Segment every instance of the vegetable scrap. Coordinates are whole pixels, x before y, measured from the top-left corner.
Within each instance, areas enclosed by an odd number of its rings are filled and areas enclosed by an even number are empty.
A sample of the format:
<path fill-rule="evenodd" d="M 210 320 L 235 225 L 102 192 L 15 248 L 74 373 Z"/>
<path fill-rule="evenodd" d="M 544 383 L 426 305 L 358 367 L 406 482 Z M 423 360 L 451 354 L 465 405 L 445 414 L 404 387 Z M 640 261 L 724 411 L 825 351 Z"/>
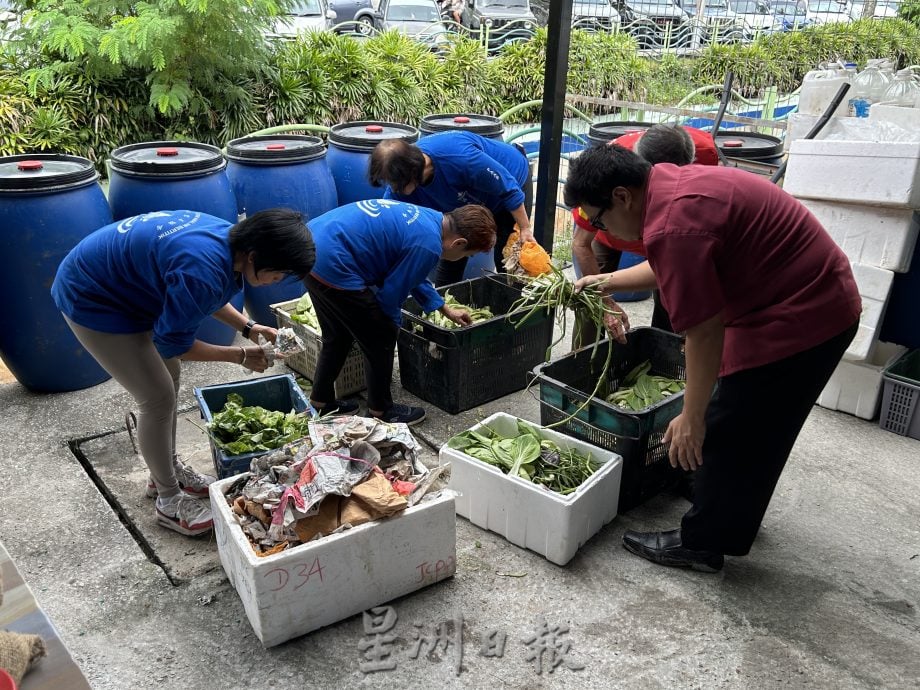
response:
<path fill-rule="evenodd" d="M 207 431 L 217 446 L 230 455 L 240 455 L 253 452 L 274 450 L 308 435 L 309 416 L 304 413 L 273 411 L 257 406 L 245 406 L 242 396 L 236 393 L 230 393 L 222 410 L 214 414 L 211 421 L 207 425 Z"/>
<path fill-rule="evenodd" d="M 502 251 L 503 258 L 502 262 L 506 272 L 512 275 L 538 276 L 552 272 L 553 268 L 550 257 L 542 246 L 532 240 L 521 243 L 518 229 L 516 224 L 515 229 L 510 235 Z"/>
<path fill-rule="evenodd" d="M 466 305 L 460 302 L 452 295 L 448 293 L 444 295 L 445 305 L 451 308 L 467 310 L 472 320 L 473 324 L 488 320 L 495 317 L 492 311 L 488 306 L 479 308 Z M 448 329 L 455 329 L 462 326 L 447 317 L 439 311 L 424 313 L 423 318 L 428 321 L 441 328 Z"/>
<path fill-rule="evenodd" d="M 651 362 L 647 360 L 630 371 L 624 379 L 621 386 L 614 392 L 608 395 L 606 401 L 616 406 L 634 411 L 639 411 L 658 403 L 670 396 L 683 391 L 686 385 L 685 381 L 661 376 L 653 376 L 649 374 L 651 367 Z"/>
<path fill-rule="evenodd" d="M 306 325 L 321 335 L 321 329 L 309 293 L 305 293 L 298 301 L 294 308 L 290 313 L 291 321 Z"/>
<path fill-rule="evenodd" d="M 418 444 L 406 424 L 386 424 L 374 419 L 352 415 L 311 420 L 307 437 L 251 461 L 250 474 L 243 475 L 228 488 L 225 498 L 257 556 L 266 556 L 384 517 L 399 513 L 406 508 L 439 495 L 449 478 L 449 464 L 429 471 L 418 459 Z"/>
<path fill-rule="evenodd" d="M 463 432 L 451 438 L 447 445 L 476 459 L 499 468 L 506 474 L 523 478 L 551 491 L 564 495 L 574 492 L 595 472 L 604 464 L 573 449 L 563 449 L 551 440 L 541 436 L 537 428 L 517 420 L 518 436 L 506 438 L 488 426 Z"/>

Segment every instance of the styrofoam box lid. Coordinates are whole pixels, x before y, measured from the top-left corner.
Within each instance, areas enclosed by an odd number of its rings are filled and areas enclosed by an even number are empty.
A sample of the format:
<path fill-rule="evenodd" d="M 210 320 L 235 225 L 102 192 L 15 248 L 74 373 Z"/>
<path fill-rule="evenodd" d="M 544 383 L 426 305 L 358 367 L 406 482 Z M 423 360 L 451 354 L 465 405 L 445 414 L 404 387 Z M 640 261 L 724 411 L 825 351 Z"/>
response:
<path fill-rule="evenodd" d="M 906 159 L 915 159 L 920 158 L 920 142 L 881 142 L 861 141 L 798 139 L 792 142 L 789 149 L 790 155 L 805 155 L 836 156 L 849 158 L 859 157 Z M 871 175 L 873 170 L 866 173 Z"/>
<path fill-rule="evenodd" d="M 486 470 L 506 479 L 518 483 L 527 490 L 561 504 L 570 504 L 601 479 L 601 472 L 597 471 L 570 494 L 564 495 L 546 489 L 526 479 L 509 475 L 498 468 L 452 448 L 444 444 L 441 448 L 441 454 L 446 450 L 465 456 L 480 465 Z M 604 464 L 613 462 L 622 464 L 623 460 L 619 454 L 584 442 L 527 420 L 519 419 L 537 430 L 539 434 L 564 449 L 574 449 Z M 477 431 L 487 426 L 499 434 L 505 436 L 517 435 L 517 426 L 518 418 L 503 412 L 498 412 L 484 419 L 469 430 Z M 446 459 L 441 458 L 442 465 Z"/>

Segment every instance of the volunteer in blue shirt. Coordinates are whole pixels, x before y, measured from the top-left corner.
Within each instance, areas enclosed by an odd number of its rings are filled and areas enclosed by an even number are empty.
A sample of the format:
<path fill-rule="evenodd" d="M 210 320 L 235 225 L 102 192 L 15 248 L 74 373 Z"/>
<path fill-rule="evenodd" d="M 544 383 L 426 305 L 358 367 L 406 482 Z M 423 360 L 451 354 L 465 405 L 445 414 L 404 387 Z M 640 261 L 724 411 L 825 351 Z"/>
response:
<path fill-rule="evenodd" d="M 312 238 L 299 213 L 284 209 L 271 209 L 257 213 L 235 225 L 208 215 L 187 210 L 154 212 L 130 218 L 103 227 L 82 240 L 62 261 L 52 286 L 52 297 L 81 344 L 134 398 L 139 408 L 137 431 L 140 451 L 151 473 L 146 495 L 156 497 L 155 512 L 158 523 L 183 534 L 194 535 L 208 531 L 213 526 L 206 492 L 213 478 L 196 472 L 177 458 L 175 446 L 180 360 L 233 362 L 263 372 L 268 363 L 260 346 L 217 346 L 194 339 L 201 321 L 212 315 L 256 342 L 260 334 L 274 342 L 276 330 L 251 322 L 228 302 L 242 287 L 243 278 L 253 286 L 269 285 L 291 274 L 303 278 L 313 266 L 315 254 Z"/>
<path fill-rule="evenodd" d="M 529 162 L 523 148 L 463 131 L 447 131 L 423 137 L 415 144 L 395 139 L 383 141 L 374 148 L 369 160 L 369 179 L 374 186 L 388 185 L 383 198 L 392 198 L 447 212 L 467 204 L 481 204 L 493 213 L 497 228 L 497 241 L 494 250 L 495 266 L 500 269 L 502 265 L 502 250 L 516 223 L 520 229 L 522 241 L 534 239 L 528 214 L 532 204 L 532 180 Z M 467 259 L 452 262 L 440 261 L 434 284 L 441 286 L 462 280 Z"/>
<path fill-rule="evenodd" d="M 411 294 L 426 313 L 438 310 L 458 324 L 470 324 L 468 311 L 448 307 L 426 277 L 440 260 L 457 261 L 480 252 L 490 251 L 495 243 L 495 222 L 491 212 L 482 206 L 468 205 L 447 213 L 392 200 L 374 199 L 340 206 L 310 221 L 317 254 L 316 263 L 306 281 L 322 332 L 322 346 L 313 383 L 311 402 L 320 412 L 354 413 L 358 403 L 335 399 L 333 385 L 356 341 L 361 349 L 365 360 L 368 414 L 388 422 L 418 423 L 426 417 L 424 409 L 393 403 L 390 389 L 395 349 L 403 302 Z"/>

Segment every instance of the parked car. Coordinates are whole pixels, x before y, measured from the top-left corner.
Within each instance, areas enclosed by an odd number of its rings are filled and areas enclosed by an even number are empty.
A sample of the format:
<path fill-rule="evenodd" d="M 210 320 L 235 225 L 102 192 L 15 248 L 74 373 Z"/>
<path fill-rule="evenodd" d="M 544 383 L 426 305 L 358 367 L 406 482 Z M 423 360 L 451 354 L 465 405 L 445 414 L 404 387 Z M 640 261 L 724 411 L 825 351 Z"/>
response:
<path fill-rule="evenodd" d="M 581 30 L 598 32 L 615 30 L 620 25 L 620 15 L 609 0 L 574 0 L 572 11 L 572 27 Z"/>
<path fill-rule="evenodd" d="M 806 18 L 817 24 L 848 22 L 850 18 L 847 12 L 846 3 L 835 0 L 809 0 L 806 7 Z"/>
<path fill-rule="evenodd" d="M 671 0 L 615 0 L 615 6 L 620 15 L 624 30 L 636 38 L 640 49 L 653 49 L 662 47 L 667 40 L 669 47 L 684 46 L 690 44 L 691 32 L 688 13 L 682 9 Z"/>
<path fill-rule="evenodd" d="M 370 31 L 365 23 L 357 24 L 356 19 L 358 13 L 365 10 L 373 10 L 374 5 L 371 0 L 328 0 L 329 8 L 335 12 L 336 16 L 334 29 L 340 33 L 352 33 L 362 29 L 368 34 Z"/>
<path fill-rule="evenodd" d="M 893 18 L 898 16 L 898 2 L 890 0 L 877 0 L 872 18 Z M 862 19 L 865 3 L 859 3 L 853 3 L 849 11 L 849 17 L 853 20 Z"/>
<path fill-rule="evenodd" d="M 363 9 L 358 11 L 356 19 L 360 24 L 377 31 L 398 30 L 434 49 L 442 48 L 449 40 L 447 29 L 442 21 L 440 9 L 436 0 L 381 0 L 377 10 Z"/>
<path fill-rule="evenodd" d="M 805 0 L 771 0 L 771 10 L 776 22 L 775 26 L 777 31 L 792 31 L 813 24 L 813 21 L 807 17 L 807 10 Z"/>
<path fill-rule="evenodd" d="M 745 38 L 751 39 L 762 33 L 776 30 L 777 21 L 767 0 L 730 0 L 730 4 L 737 17 L 744 27 Z"/>
<path fill-rule="evenodd" d="M 744 35 L 744 27 L 742 22 L 735 13 L 727 0 L 704 0 L 701 15 L 697 15 L 696 19 L 702 23 L 702 42 L 707 43 L 715 42 L 724 43 L 740 42 Z"/>
<path fill-rule="evenodd" d="M 279 17 L 275 22 L 273 28 L 273 35 L 284 38 L 295 37 L 301 33 L 309 31 L 327 30 L 333 27 L 337 19 L 337 13 L 329 7 L 328 0 L 298 0 L 291 7 L 289 12 Z"/>
<path fill-rule="evenodd" d="M 529 0 L 466 0 L 460 22 L 472 33 L 477 35 L 484 29 L 488 29 L 491 45 L 499 45 L 510 40 L 527 40 L 533 36 L 536 28 L 536 19 L 531 9 Z"/>

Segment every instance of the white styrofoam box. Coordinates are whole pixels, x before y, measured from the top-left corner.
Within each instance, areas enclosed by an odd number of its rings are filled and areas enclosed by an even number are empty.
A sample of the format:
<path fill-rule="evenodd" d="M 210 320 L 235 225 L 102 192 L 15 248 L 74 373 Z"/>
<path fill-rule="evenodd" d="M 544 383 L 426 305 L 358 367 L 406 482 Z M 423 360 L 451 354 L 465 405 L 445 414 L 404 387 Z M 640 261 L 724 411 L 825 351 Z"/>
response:
<path fill-rule="evenodd" d="M 522 478 L 509 476 L 499 469 L 445 445 L 440 448 L 440 463 L 450 462 L 452 466 L 449 487 L 461 493 L 456 499 L 456 512 L 478 526 L 501 535 L 513 544 L 531 550 L 560 565 L 565 565 L 583 544 L 616 516 L 623 462 L 621 456 L 522 419 L 542 435 L 564 449 L 573 449 L 605 464 L 574 492 L 565 496 L 555 493 Z M 497 412 L 474 426 L 475 430 L 487 425 L 500 435 L 517 436 L 517 417 Z"/>
<path fill-rule="evenodd" d="M 872 104 L 869 110 L 869 121 L 882 121 L 891 123 L 916 134 L 920 129 L 920 108 L 899 106 L 882 104 Z"/>
<path fill-rule="evenodd" d="M 789 115 L 784 140 L 784 151 L 788 152 L 792 141 L 804 138 L 811 130 L 820 118 L 818 115 L 810 115 L 799 112 L 794 112 Z M 823 132 L 823 130 L 816 135 L 816 139 L 820 139 Z"/>
<path fill-rule="evenodd" d="M 845 412 L 870 421 L 878 414 L 883 380 L 882 371 L 908 350 L 905 346 L 889 343 L 879 342 L 872 357 L 867 362 L 855 362 L 842 360 L 831 377 L 818 399 L 817 404 L 825 408 Z"/>
<path fill-rule="evenodd" d="M 791 143 L 783 189 L 795 197 L 825 199 L 843 202 L 910 208 L 920 208 L 920 142 L 884 142 L 799 139 Z"/>
<path fill-rule="evenodd" d="M 266 648 L 343 619 L 454 575 L 456 568 L 456 522 L 453 493 L 408 508 L 398 515 L 372 522 L 265 557 L 256 556 L 226 501 L 224 493 L 242 475 L 215 482 L 209 489 L 219 556 L 223 567 L 240 598 L 253 629 Z"/>
<path fill-rule="evenodd" d="M 801 203 L 818 219 L 834 240 L 844 251 L 852 262 L 899 272 L 908 272 L 920 228 L 920 214 L 908 209 L 840 203 L 813 199 L 800 199 Z"/>
<path fill-rule="evenodd" d="M 844 357 L 850 360 L 866 360 L 872 357 L 878 338 L 878 333 L 882 324 L 894 276 L 892 271 L 855 263 L 850 265 L 862 299 L 862 311 L 857 332 Z"/>

